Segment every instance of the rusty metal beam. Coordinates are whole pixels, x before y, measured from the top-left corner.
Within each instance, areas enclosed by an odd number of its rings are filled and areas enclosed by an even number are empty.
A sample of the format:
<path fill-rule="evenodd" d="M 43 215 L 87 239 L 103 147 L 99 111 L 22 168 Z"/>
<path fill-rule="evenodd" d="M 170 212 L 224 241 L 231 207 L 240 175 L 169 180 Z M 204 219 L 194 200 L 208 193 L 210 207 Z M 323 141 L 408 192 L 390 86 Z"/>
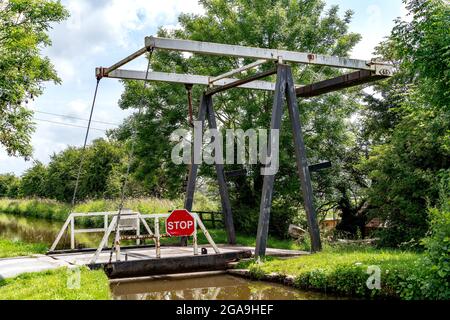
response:
<path fill-rule="evenodd" d="M 233 88 L 245 85 L 245 84 L 253 82 L 253 81 L 261 79 L 277 73 L 277 69 L 273 67 L 273 69 L 259 73 L 256 74 L 247 78 L 238 80 L 234 82 L 218 87 L 211 89 L 210 89 L 204 94 L 209 95 L 213 95 L 227 90 Z"/>
<path fill-rule="evenodd" d="M 301 87 L 296 89 L 297 98 L 298 97 L 308 98 L 318 96 L 327 93 L 351 87 L 359 85 L 376 81 L 387 78 L 392 75 L 378 75 L 373 71 L 361 70 L 352 73 L 343 75 L 335 78 L 329 79 L 319 82 Z"/>

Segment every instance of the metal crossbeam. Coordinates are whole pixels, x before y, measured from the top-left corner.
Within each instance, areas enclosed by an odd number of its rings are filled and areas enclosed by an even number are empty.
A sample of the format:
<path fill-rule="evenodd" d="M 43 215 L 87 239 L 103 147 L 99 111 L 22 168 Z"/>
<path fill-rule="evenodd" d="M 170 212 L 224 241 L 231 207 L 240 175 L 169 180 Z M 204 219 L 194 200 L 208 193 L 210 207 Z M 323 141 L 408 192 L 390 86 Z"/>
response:
<path fill-rule="evenodd" d="M 340 76 L 335 78 L 329 79 L 298 88 L 296 90 L 297 97 L 309 98 L 321 95 L 327 93 L 363 84 L 377 81 L 382 79 L 387 78 L 392 75 L 390 67 L 385 68 L 387 69 L 379 69 L 378 74 L 376 72 L 363 70 Z"/>
<path fill-rule="evenodd" d="M 309 53 L 305 53 L 292 51 L 251 47 L 204 42 L 187 40 L 173 39 L 154 37 L 147 37 L 145 40 L 146 47 L 152 49 L 162 49 L 166 50 L 196 53 L 212 55 L 227 56 L 277 61 L 289 62 L 305 64 L 320 65 L 342 68 L 350 69 L 371 70 L 375 70 L 375 65 L 370 61 L 346 58 Z"/>
<path fill-rule="evenodd" d="M 211 78 L 210 80 L 210 84 L 212 84 L 220 80 L 234 75 L 256 67 L 261 65 L 267 62 L 267 60 L 258 60 L 258 61 L 233 70 L 216 77 Z"/>
<path fill-rule="evenodd" d="M 210 77 L 198 75 L 182 74 L 158 72 L 149 72 L 147 79 L 149 81 L 157 81 L 173 83 L 186 84 L 203 85 L 208 86 Z M 129 70 L 118 69 L 109 73 L 106 77 L 111 78 L 133 80 L 146 80 L 146 72 Z M 253 81 L 253 82 L 240 85 L 237 87 L 241 88 L 270 91 L 275 91 L 275 83 L 264 81 Z M 222 86 L 230 84 L 240 80 L 241 79 L 229 78 L 225 78 L 215 82 L 215 86 Z M 97 69 L 97 73 L 101 72 L 101 68 Z"/>

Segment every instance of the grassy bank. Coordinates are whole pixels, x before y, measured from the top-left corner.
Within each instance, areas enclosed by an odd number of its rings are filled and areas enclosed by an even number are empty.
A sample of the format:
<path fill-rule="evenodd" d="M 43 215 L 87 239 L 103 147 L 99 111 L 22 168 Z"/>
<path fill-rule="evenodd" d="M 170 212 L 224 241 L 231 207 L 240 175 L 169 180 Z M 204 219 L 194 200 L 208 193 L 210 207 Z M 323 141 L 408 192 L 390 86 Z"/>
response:
<path fill-rule="evenodd" d="M 37 243 L 34 244 L 26 243 L 20 241 L 16 241 L 5 239 L 0 239 L 0 258 L 5 258 L 23 256 L 27 256 L 35 254 L 44 254 L 48 249 L 46 245 Z"/>
<path fill-rule="evenodd" d="M 23 199 L 19 200 L 5 199 L 0 199 L 0 212 L 21 217 L 27 217 L 43 219 L 51 221 L 65 221 L 70 211 L 70 206 L 64 203 L 51 200 L 41 199 Z M 161 213 L 166 213 L 176 208 L 183 207 L 182 199 L 173 201 L 151 198 L 147 199 L 133 199 L 126 202 L 125 207 L 138 211 L 144 214 Z M 100 212 L 117 210 L 118 202 L 113 200 L 96 200 L 83 203 L 76 206 L 73 212 Z M 270 238 L 268 242 L 269 247 L 285 249 L 301 249 L 301 247 L 293 241 Z M 218 209 L 215 203 L 208 201 L 205 197 L 197 196 L 195 210 L 200 211 L 217 211 Z M 227 243 L 226 232 L 222 229 L 213 229 L 207 225 L 208 229 L 216 243 Z M 248 246 L 255 246 L 255 236 L 242 234 L 237 234 L 237 240 L 238 244 Z M 79 220 L 79 223 L 90 227 L 94 225 L 101 226 L 104 220 L 100 217 L 99 219 Z M 163 244 L 179 243 L 179 239 L 174 238 L 161 240 Z M 204 245 L 208 243 L 202 232 L 199 235 L 199 243 Z M 163 227 L 163 222 L 160 226 Z"/>
<path fill-rule="evenodd" d="M 277 274 L 282 278 L 286 276 L 294 276 L 294 287 L 305 290 L 316 290 L 322 292 L 355 297 L 370 298 L 426 299 L 428 288 L 423 287 L 424 280 L 430 272 L 426 264 L 423 253 L 406 252 L 395 250 L 378 250 L 373 248 L 355 247 L 341 247 L 333 248 L 329 247 L 322 253 L 287 260 L 275 259 L 269 259 L 260 263 L 251 261 L 239 264 L 237 268 L 249 269 L 252 276 L 257 279 L 262 279 Z M 381 271 L 381 290 L 370 290 L 367 285 L 369 278 L 373 273 L 368 274 L 369 266 L 378 266 Z"/>
<path fill-rule="evenodd" d="M 65 221 L 72 207 L 68 204 L 48 199 L 10 199 L 4 198 L 0 200 L 0 212 L 28 217 L 42 218 L 42 219 L 58 221 Z M 153 198 L 143 198 L 141 199 L 130 199 L 125 202 L 125 208 L 135 210 L 144 214 L 167 213 L 168 211 L 183 207 L 183 200 L 168 200 Z M 119 200 L 93 200 L 77 204 L 72 212 L 82 213 L 87 212 L 95 212 L 116 211 L 119 206 Z M 193 210 L 200 211 L 218 211 L 217 205 L 200 195 L 196 197 L 196 205 Z"/>
<path fill-rule="evenodd" d="M 91 271 L 86 268 L 82 268 L 80 272 L 80 285 L 79 289 L 70 289 L 68 285 L 69 277 L 73 277 L 73 273 L 69 271 L 65 268 L 45 272 L 24 274 L 12 279 L 0 280 L 0 300 L 107 300 L 111 299 L 108 279 L 103 271 Z"/>

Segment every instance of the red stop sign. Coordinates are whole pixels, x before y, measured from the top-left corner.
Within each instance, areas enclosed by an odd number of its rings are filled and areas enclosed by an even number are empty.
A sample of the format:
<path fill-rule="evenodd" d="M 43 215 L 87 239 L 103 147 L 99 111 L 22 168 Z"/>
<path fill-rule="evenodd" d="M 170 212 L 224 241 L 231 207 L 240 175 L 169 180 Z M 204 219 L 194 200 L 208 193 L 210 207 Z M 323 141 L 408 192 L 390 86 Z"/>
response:
<path fill-rule="evenodd" d="M 174 210 L 171 214 L 166 221 L 166 231 L 170 236 L 175 237 L 188 237 L 194 234 L 195 230 L 195 221 L 192 215 L 186 210 L 182 209 L 183 210 Z"/>

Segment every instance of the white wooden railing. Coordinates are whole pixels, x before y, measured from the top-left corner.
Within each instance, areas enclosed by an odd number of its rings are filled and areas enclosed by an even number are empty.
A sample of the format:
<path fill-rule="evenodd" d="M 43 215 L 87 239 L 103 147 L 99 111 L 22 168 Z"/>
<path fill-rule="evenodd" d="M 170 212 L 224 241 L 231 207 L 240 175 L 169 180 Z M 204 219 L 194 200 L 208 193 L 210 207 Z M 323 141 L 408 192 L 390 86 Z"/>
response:
<path fill-rule="evenodd" d="M 75 213 L 70 214 L 62 227 L 50 249 L 50 252 L 54 252 L 60 242 L 62 237 L 66 232 L 70 233 L 71 250 L 75 250 L 75 238 L 77 234 L 86 233 L 103 233 L 104 235 L 91 261 L 91 265 L 95 263 L 103 250 L 107 247 L 110 236 L 115 233 L 115 244 L 116 262 L 121 260 L 120 247 L 120 233 L 123 231 L 136 231 L 136 236 L 130 238 L 135 238 L 137 245 L 140 245 L 142 239 L 151 239 L 155 241 L 156 255 L 157 258 L 161 258 L 161 237 L 167 237 L 167 234 L 162 235 L 160 231 L 160 221 L 168 218 L 171 214 L 158 214 L 144 215 L 138 212 L 126 211 L 121 213 L 120 218 L 119 227 L 117 228 L 118 212 Z M 195 231 L 193 235 L 193 247 L 194 255 L 198 255 L 198 244 L 197 233 L 199 227 L 214 250 L 218 255 L 220 251 L 207 230 L 197 213 L 191 213 L 195 221 Z M 76 218 L 94 218 L 103 216 L 103 228 L 81 229 L 76 229 Z M 154 220 L 154 230 L 152 230 L 146 220 Z M 148 234 L 141 235 L 141 223 Z M 117 234 L 114 232 L 117 230 Z"/>

